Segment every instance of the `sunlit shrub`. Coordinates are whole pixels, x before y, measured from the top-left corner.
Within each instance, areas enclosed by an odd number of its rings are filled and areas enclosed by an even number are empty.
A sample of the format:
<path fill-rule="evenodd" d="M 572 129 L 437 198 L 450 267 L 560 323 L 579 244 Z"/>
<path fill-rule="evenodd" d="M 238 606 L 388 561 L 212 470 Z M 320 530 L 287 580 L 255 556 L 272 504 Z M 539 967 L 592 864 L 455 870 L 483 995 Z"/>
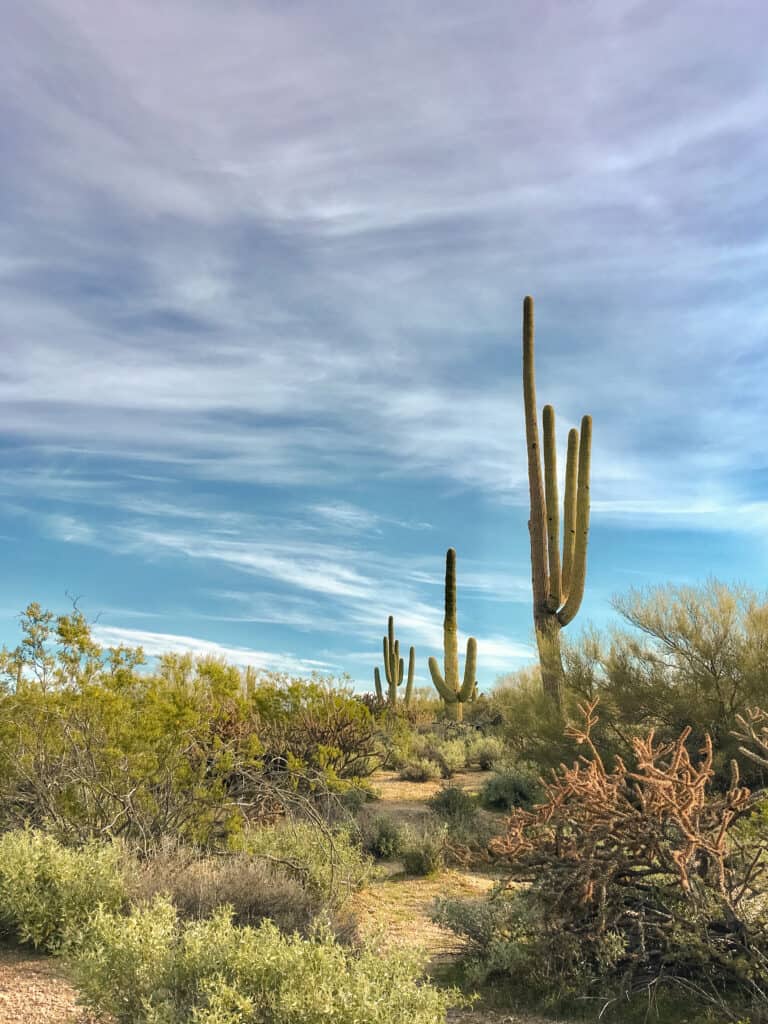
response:
<path fill-rule="evenodd" d="M 110 1014 L 120 1024 L 256 1024 L 265 1020 L 277 1024 L 370 1024 L 443 1024 L 447 1006 L 461 1000 L 455 993 L 440 991 L 420 980 L 421 964 L 414 954 L 402 948 L 385 954 L 377 947 L 354 953 L 339 945 L 326 933 L 311 940 L 284 936 L 269 921 L 254 929 L 234 927 L 225 908 L 203 922 L 180 923 L 173 905 L 161 898 L 123 919 L 101 911 L 96 914 L 75 959 L 76 980 L 87 1005 L 103 1014 Z"/>
<path fill-rule="evenodd" d="M 66 849 L 52 837 L 32 830 L 17 830 L 0 835 L 0 928 L 20 941 L 53 952 L 60 949 L 66 937 L 82 927 L 92 912 L 100 905 L 112 911 L 118 911 L 127 900 L 121 867 L 122 851 L 114 845 L 91 843 L 80 849 Z"/>

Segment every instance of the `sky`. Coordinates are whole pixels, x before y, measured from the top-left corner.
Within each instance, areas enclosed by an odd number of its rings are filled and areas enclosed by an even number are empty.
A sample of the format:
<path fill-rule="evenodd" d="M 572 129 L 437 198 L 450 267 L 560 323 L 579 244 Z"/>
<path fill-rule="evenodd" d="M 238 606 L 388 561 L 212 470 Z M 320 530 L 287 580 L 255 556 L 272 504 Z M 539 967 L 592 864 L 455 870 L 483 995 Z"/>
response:
<path fill-rule="evenodd" d="M 533 660 L 526 466 L 520 370 L 522 298 L 536 298 L 538 398 L 556 407 L 561 464 L 568 428 L 593 415 L 592 514 L 585 600 L 567 634 L 612 622 L 611 595 L 662 583 L 697 584 L 712 576 L 764 590 L 768 574 L 768 60 L 768 9 L 761 1 L 503 0 L 378 0 L 109 0 L 0 0 L 0 539 L 0 643 L 18 642 L 18 614 L 30 600 L 64 613 L 76 597 L 102 643 L 141 644 L 148 654 L 192 650 L 295 675 L 348 674 L 360 689 L 370 688 L 389 613 L 403 646 L 417 649 L 417 685 L 428 685 L 427 656 L 441 654 L 445 551 L 457 548 L 459 635 L 477 637 L 480 688 Z"/>

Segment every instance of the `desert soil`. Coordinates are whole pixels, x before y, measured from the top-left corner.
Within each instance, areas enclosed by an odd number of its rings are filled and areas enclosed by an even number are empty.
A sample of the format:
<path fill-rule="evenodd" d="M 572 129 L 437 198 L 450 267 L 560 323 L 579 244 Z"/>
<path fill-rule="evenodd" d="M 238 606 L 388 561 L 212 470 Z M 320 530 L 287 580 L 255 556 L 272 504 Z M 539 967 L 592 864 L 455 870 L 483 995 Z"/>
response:
<path fill-rule="evenodd" d="M 439 896 L 479 898 L 495 883 L 493 872 L 447 870 L 434 879 L 406 877 L 397 861 L 383 866 L 380 875 L 369 888 L 355 895 L 353 907 L 363 933 L 378 933 L 383 944 L 412 945 L 427 951 L 432 969 L 456 956 L 459 946 L 455 935 L 431 921 L 429 915 L 434 900 Z M 54 959 L 12 946 L 0 944 L 0 1024 L 93 1024 L 94 1018 L 77 1005 L 77 993 L 67 980 L 62 965 Z M 410 783 L 400 781 L 395 773 L 379 772 L 373 781 L 381 799 L 375 804 L 375 813 L 386 813 L 412 825 L 428 817 L 426 800 L 440 788 L 441 783 Z M 454 1010 L 449 1013 L 450 1024 L 559 1024 L 529 1015 L 482 1010 Z M 470 792 L 476 792 L 484 780 L 480 772 L 465 772 L 453 779 Z"/>

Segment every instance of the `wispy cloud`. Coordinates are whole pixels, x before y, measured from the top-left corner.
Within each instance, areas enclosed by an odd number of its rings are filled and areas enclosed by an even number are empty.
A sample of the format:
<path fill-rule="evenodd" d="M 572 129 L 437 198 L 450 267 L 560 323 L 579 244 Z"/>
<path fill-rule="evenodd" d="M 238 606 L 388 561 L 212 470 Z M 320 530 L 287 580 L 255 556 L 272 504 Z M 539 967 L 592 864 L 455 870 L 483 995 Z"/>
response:
<path fill-rule="evenodd" d="M 93 635 L 97 642 L 105 646 L 127 645 L 133 647 L 141 647 L 148 656 L 156 657 L 169 652 L 191 654 L 197 657 L 211 656 L 224 659 L 233 664 L 244 667 L 249 666 L 270 671 L 309 674 L 313 672 L 328 673 L 338 672 L 339 666 L 327 661 L 300 658 L 289 653 L 270 651 L 261 651 L 224 645 L 201 638 L 120 627 L 98 626 L 93 627 Z"/>

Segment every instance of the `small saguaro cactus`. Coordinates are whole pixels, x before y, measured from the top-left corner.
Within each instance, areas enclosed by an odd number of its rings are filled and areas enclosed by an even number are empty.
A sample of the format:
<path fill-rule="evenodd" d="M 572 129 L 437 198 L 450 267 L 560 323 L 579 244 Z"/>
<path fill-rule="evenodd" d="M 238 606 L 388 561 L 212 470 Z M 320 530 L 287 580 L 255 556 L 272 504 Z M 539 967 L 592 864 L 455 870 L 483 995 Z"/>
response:
<path fill-rule="evenodd" d="M 463 683 L 459 685 L 458 635 L 456 605 L 456 550 L 450 547 L 446 556 L 445 595 L 445 613 L 443 629 L 444 667 L 444 676 L 440 671 L 439 664 L 436 658 L 430 656 L 428 664 L 433 683 L 439 694 L 445 702 L 450 717 L 457 721 L 463 721 L 463 704 L 473 699 L 476 693 L 476 682 L 477 644 L 475 637 L 470 637 L 467 642 Z"/>
<path fill-rule="evenodd" d="M 586 414 L 581 420 L 581 432 L 572 427 L 568 436 L 563 513 L 562 562 L 560 554 L 560 527 L 555 435 L 555 414 L 551 404 L 543 408 L 543 433 L 544 471 L 542 476 L 536 404 L 534 357 L 534 300 L 528 295 L 523 303 L 523 387 L 530 498 L 529 530 L 530 534 L 534 622 L 544 690 L 561 706 L 564 674 L 560 650 L 560 632 L 577 614 L 584 594 L 590 507 L 589 489 L 592 419 Z"/>
<path fill-rule="evenodd" d="M 386 679 L 388 686 L 387 701 L 393 708 L 397 703 L 397 687 L 402 684 L 404 676 L 404 662 L 399 653 L 399 640 L 395 640 L 394 617 L 389 615 L 387 635 L 383 636 L 383 653 Z M 415 648 L 411 645 L 409 653 L 409 660 L 406 687 L 403 700 L 406 707 L 410 704 L 413 688 L 415 668 Z M 376 694 L 379 701 L 385 701 L 379 669 L 377 666 L 374 670 L 374 679 Z"/>

